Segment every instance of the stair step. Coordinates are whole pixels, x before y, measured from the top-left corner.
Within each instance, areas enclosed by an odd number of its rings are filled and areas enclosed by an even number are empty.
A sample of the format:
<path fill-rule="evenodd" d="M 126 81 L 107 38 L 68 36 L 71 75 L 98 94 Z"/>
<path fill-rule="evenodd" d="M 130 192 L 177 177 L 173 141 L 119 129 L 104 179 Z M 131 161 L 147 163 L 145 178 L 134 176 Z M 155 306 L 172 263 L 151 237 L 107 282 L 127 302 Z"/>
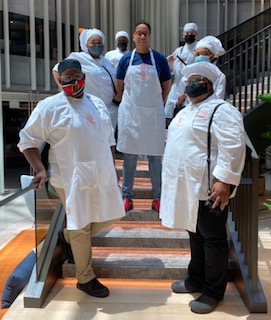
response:
<path fill-rule="evenodd" d="M 187 269 L 190 258 L 190 251 L 186 249 L 150 248 L 152 249 L 140 248 L 109 248 L 93 247 L 93 261 L 92 263 L 94 271 L 97 277 L 104 278 L 135 279 L 185 279 L 187 276 Z M 62 275 L 64 278 L 71 277 L 75 277 L 75 265 L 64 262 L 62 269 Z"/>
<path fill-rule="evenodd" d="M 120 221 L 120 222 L 109 227 L 103 230 L 92 238 L 92 246 L 115 247 L 155 248 L 189 248 L 189 237 L 187 231 L 167 228 L 161 225 L 159 221 L 150 222 L 132 221 Z"/>
<path fill-rule="evenodd" d="M 127 212 L 125 216 L 121 218 L 121 221 L 160 221 L 159 214 L 159 213 L 154 210 L 131 210 Z"/>

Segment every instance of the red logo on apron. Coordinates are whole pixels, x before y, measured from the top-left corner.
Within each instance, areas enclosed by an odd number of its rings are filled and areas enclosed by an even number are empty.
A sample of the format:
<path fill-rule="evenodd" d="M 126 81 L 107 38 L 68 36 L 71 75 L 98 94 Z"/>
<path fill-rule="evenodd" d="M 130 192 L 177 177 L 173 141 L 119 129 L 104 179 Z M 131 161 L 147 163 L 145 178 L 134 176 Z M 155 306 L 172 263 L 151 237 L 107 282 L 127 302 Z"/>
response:
<path fill-rule="evenodd" d="M 141 64 L 140 81 L 141 80 L 146 80 L 146 64 Z"/>

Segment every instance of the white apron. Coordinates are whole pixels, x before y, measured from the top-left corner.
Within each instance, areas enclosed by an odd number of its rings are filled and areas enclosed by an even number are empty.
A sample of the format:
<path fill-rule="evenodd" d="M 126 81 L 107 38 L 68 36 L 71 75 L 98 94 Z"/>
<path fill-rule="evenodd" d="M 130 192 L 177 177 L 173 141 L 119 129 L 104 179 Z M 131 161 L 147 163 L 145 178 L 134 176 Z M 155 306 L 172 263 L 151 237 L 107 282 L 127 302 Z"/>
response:
<path fill-rule="evenodd" d="M 67 229 L 72 230 L 80 229 L 93 222 L 102 222 L 119 218 L 125 215 L 121 194 L 118 185 L 110 147 L 108 142 L 108 138 L 105 134 L 105 122 L 100 118 L 98 110 L 95 108 L 90 98 L 84 95 L 86 106 L 92 104 L 91 108 L 78 109 L 71 106 L 71 124 L 64 138 L 58 143 L 54 147 L 57 162 L 59 167 L 66 196 Z"/>
<path fill-rule="evenodd" d="M 122 101 L 119 107 L 118 124 L 119 130 L 117 148 L 120 152 L 132 154 L 160 156 L 163 154 L 165 142 L 165 116 L 161 85 L 159 79 L 152 50 L 150 50 L 152 65 L 144 64 L 136 65 L 132 65 L 133 60 L 135 53 L 134 49 L 124 80 L 124 91 Z"/>

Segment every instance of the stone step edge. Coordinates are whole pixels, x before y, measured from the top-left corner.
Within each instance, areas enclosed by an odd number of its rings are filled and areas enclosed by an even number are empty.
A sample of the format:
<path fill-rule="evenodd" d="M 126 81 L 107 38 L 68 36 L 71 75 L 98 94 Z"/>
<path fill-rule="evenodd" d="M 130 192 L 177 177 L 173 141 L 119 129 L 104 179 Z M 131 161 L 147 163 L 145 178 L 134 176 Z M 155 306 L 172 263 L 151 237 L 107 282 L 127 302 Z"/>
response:
<path fill-rule="evenodd" d="M 162 225 L 161 220 L 149 221 L 142 221 L 138 220 L 132 221 L 119 220 L 119 221 L 111 225 L 105 229 L 103 230 L 111 229 L 117 227 L 125 227 L 125 226 L 129 228 L 136 227 L 136 228 L 140 227 L 147 228 L 163 230 L 171 232 L 171 231 L 178 232 L 184 232 L 189 233 L 184 229 L 178 228 L 178 229 L 166 227 L 167 226 Z"/>
<path fill-rule="evenodd" d="M 110 226 L 108 228 L 104 229 L 92 237 L 93 238 L 109 237 L 113 238 L 117 237 L 118 238 L 126 236 L 130 238 L 150 238 L 157 239 L 155 238 L 162 239 L 187 239 L 189 238 L 188 234 L 186 230 L 181 230 L 169 229 L 164 227 L 157 224 L 157 226 L 152 226 L 148 221 L 148 225 L 144 226 L 144 223 L 140 222 L 140 224 L 133 223 L 129 225 L 121 223 Z"/>

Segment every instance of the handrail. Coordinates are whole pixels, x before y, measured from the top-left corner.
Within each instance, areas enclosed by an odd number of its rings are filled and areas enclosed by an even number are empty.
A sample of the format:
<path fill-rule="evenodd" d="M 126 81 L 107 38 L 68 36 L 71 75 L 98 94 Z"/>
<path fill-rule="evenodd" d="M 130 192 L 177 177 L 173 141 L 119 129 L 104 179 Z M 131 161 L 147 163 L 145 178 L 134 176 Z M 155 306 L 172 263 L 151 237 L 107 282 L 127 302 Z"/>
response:
<path fill-rule="evenodd" d="M 271 8 L 269 8 L 252 17 L 232 28 L 219 35 L 218 37 L 221 41 L 223 44 L 225 49 L 228 50 L 229 47 L 232 47 L 233 43 L 237 43 L 242 39 L 246 39 L 251 36 L 250 35 L 255 33 L 260 28 L 266 25 L 270 24 L 271 16 Z"/>
<path fill-rule="evenodd" d="M 8 203 L 22 195 L 27 192 L 35 188 L 40 184 L 37 183 L 35 184 L 31 184 L 27 187 L 23 189 L 21 189 L 17 192 L 0 201 L 0 207 L 7 204 Z"/>
<path fill-rule="evenodd" d="M 269 25 L 258 31 L 230 49 L 218 60 L 217 65 L 226 75 L 227 85 L 226 90 L 233 105 L 238 108 L 241 112 L 245 112 L 253 108 L 257 101 L 257 95 L 270 92 L 271 88 L 271 23 Z"/>
<path fill-rule="evenodd" d="M 231 200 L 231 212 L 228 218 L 228 227 L 231 238 L 230 255 L 234 263 L 233 276 L 235 284 L 247 307 L 250 312 L 267 312 L 267 303 L 258 276 L 258 186 L 259 164 L 259 159 L 255 149 L 247 136 L 247 143 L 252 151 L 251 158 L 247 163 L 243 172 L 241 182 L 237 192 L 236 197 Z"/>
<path fill-rule="evenodd" d="M 232 51 L 239 47 L 243 44 L 252 39 L 256 36 L 262 32 L 263 32 L 267 30 L 271 27 L 271 24 L 269 24 L 269 25 L 262 29 L 258 31 L 252 35 L 243 40 L 231 48 L 227 50 L 225 54 L 228 54 Z"/>

